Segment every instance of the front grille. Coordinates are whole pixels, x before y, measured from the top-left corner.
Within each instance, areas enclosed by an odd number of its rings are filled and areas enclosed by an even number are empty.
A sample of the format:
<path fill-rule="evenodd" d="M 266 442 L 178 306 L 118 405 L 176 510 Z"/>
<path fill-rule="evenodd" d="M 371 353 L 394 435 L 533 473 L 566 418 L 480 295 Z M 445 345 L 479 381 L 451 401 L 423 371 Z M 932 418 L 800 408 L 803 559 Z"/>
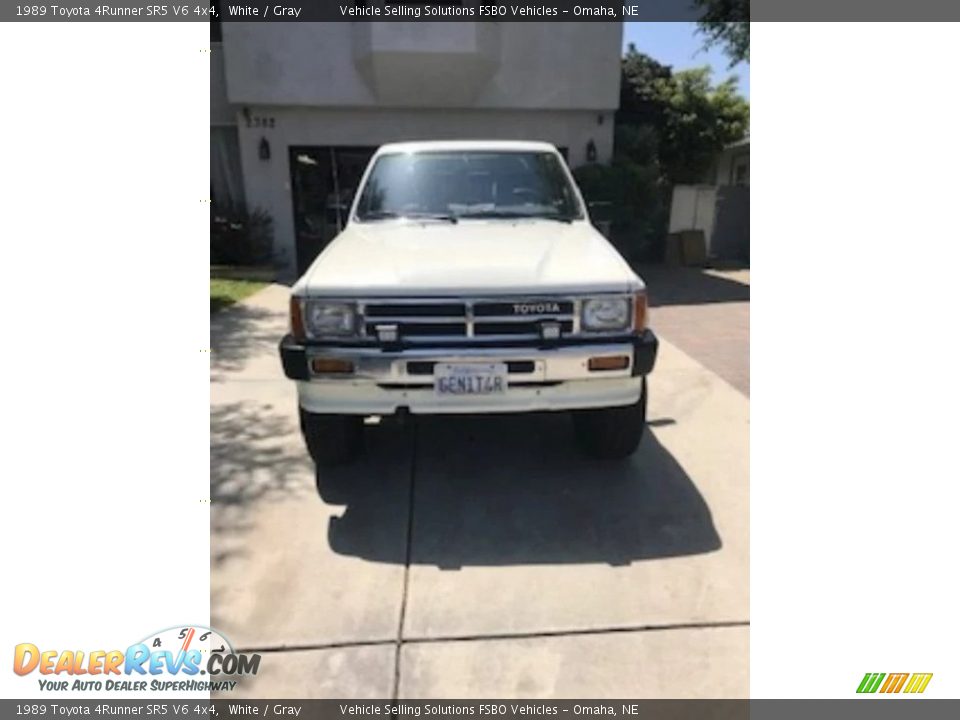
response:
<path fill-rule="evenodd" d="M 541 322 L 559 322 L 563 336 L 576 332 L 576 302 L 569 298 L 534 298 L 484 298 L 465 300 L 372 300 L 361 303 L 362 324 L 366 337 L 377 339 L 377 325 L 396 325 L 401 341 L 409 343 L 440 343 L 468 339 L 490 341 L 498 339 L 520 340 L 541 338 Z"/>
<path fill-rule="evenodd" d="M 366 318 L 415 317 L 458 317 L 462 318 L 466 316 L 466 305 L 462 303 L 418 303 L 402 304 L 380 303 L 372 304 L 366 306 L 365 314 Z"/>
<path fill-rule="evenodd" d="M 401 338 L 428 337 L 466 337 L 466 326 L 465 322 L 455 323 L 407 322 L 392 322 L 389 324 L 397 324 Z M 377 337 L 376 326 L 382 323 L 374 322 L 366 322 L 366 334 L 372 337 Z"/>
<path fill-rule="evenodd" d="M 540 332 L 539 322 L 483 322 L 477 321 L 474 328 L 476 336 L 502 335 L 534 335 L 539 336 Z M 571 332 L 573 325 L 571 320 L 560 321 L 562 333 L 567 334 Z"/>

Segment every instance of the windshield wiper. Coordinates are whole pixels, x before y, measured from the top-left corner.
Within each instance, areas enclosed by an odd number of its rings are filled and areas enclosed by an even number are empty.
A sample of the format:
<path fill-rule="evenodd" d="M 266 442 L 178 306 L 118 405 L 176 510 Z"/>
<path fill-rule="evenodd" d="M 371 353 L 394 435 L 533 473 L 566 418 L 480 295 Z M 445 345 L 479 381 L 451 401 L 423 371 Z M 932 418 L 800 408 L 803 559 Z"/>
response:
<path fill-rule="evenodd" d="M 458 217 L 452 214 L 432 213 L 413 213 L 404 215 L 404 217 L 417 220 L 424 219 L 449 222 L 455 225 L 458 221 Z"/>
<path fill-rule="evenodd" d="M 446 214 L 422 213 L 399 213 L 395 211 L 383 210 L 381 211 L 373 211 L 359 216 L 360 221 L 373 221 L 387 219 L 391 219 L 434 220 L 448 222 L 454 224 L 458 222 L 457 216 Z"/>
<path fill-rule="evenodd" d="M 361 221 L 370 221 L 386 219 L 393 219 L 401 217 L 399 214 L 393 211 L 372 211 L 358 216 Z"/>
<path fill-rule="evenodd" d="M 547 214 L 543 215 L 534 215 L 529 217 L 534 217 L 538 219 L 542 219 L 551 220 L 557 222 L 561 222 L 565 224 L 572 224 L 573 220 L 577 218 L 572 216 L 562 215 L 554 215 Z"/>
<path fill-rule="evenodd" d="M 490 210 L 458 214 L 460 218 L 477 219 L 545 219 L 568 224 L 572 223 L 575 218 L 570 216 L 564 215 L 545 213 L 540 214 L 534 213 L 529 213 Z"/>

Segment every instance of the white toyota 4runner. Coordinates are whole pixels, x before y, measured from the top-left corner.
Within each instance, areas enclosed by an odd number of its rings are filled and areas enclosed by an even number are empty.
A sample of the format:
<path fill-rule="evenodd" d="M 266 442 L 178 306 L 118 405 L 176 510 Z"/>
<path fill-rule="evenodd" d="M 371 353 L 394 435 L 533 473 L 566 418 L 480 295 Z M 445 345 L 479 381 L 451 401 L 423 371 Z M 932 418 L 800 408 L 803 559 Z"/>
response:
<path fill-rule="evenodd" d="M 289 333 L 279 345 L 285 376 L 297 382 L 301 427 L 308 451 L 318 465 L 347 461 L 361 449 L 365 417 L 407 412 L 417 414 L 572 411 L 576 434 L 584 450 L 597 457 L 623 458 L 637 449 L 645 424 L 648 373 L 652 371 L 659 342 L 648 328 L 645 284 L 592 224 L 572 176 L 556 148 L 543 142 L 455 142 L 396 143 L 379 148 L 365 171 L 344 228 L 292 288 Z"/>

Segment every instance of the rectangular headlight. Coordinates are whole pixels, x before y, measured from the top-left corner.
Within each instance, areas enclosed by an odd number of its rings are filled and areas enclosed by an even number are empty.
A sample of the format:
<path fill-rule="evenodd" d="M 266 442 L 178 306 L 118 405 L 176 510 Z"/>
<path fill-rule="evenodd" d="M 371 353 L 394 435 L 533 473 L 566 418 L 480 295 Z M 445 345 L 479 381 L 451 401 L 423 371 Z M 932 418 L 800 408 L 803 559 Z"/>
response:
<path fill-rule="evenodd" d="M 581 328 L 588 331 L 610 331 L 625 330 L 631 325 L 631 300 L 625 297 L 612 297 L 608 298 L 591 298 L 583 301 L 581 312 Z"/>
<path fill-rule="evenodd" d="M 303 314 L 303 320 L 307 334 L 312 338 L 331 337 L 342 337 L 356 335 L 356 309 L 354 304 L 347 302 L 308 299 L 304 301 Z"/>

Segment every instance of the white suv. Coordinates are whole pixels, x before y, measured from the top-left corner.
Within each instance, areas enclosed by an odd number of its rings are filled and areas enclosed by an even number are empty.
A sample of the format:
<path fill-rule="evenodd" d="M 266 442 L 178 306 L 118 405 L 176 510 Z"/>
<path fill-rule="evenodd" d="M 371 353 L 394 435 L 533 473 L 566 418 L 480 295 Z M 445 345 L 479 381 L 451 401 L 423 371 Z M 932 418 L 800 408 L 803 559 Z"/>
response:
<path fill-rule="evenodd" d="M 563 159 L 553 145 L 532 142 L 460 141 L 392 144 L 381 147 L 372 158 L 356 194 L 345 228 L 323 251 L 293 287 L 290 309 L 290 332 L 279 345 L 285 374 L 297 382 L 302 432 L 316 464 L 342 463 L 362 449 L 363 417 L 406 412 L 417 414 L 572 411 L 578 438 L 586 452 L 599 457 L 626 457 L 637 448 L 646 420 L 646 375 L 652 371 L 659 342 L 648 328 L 645 284 L 591 223 L 582 198 Z"/>

